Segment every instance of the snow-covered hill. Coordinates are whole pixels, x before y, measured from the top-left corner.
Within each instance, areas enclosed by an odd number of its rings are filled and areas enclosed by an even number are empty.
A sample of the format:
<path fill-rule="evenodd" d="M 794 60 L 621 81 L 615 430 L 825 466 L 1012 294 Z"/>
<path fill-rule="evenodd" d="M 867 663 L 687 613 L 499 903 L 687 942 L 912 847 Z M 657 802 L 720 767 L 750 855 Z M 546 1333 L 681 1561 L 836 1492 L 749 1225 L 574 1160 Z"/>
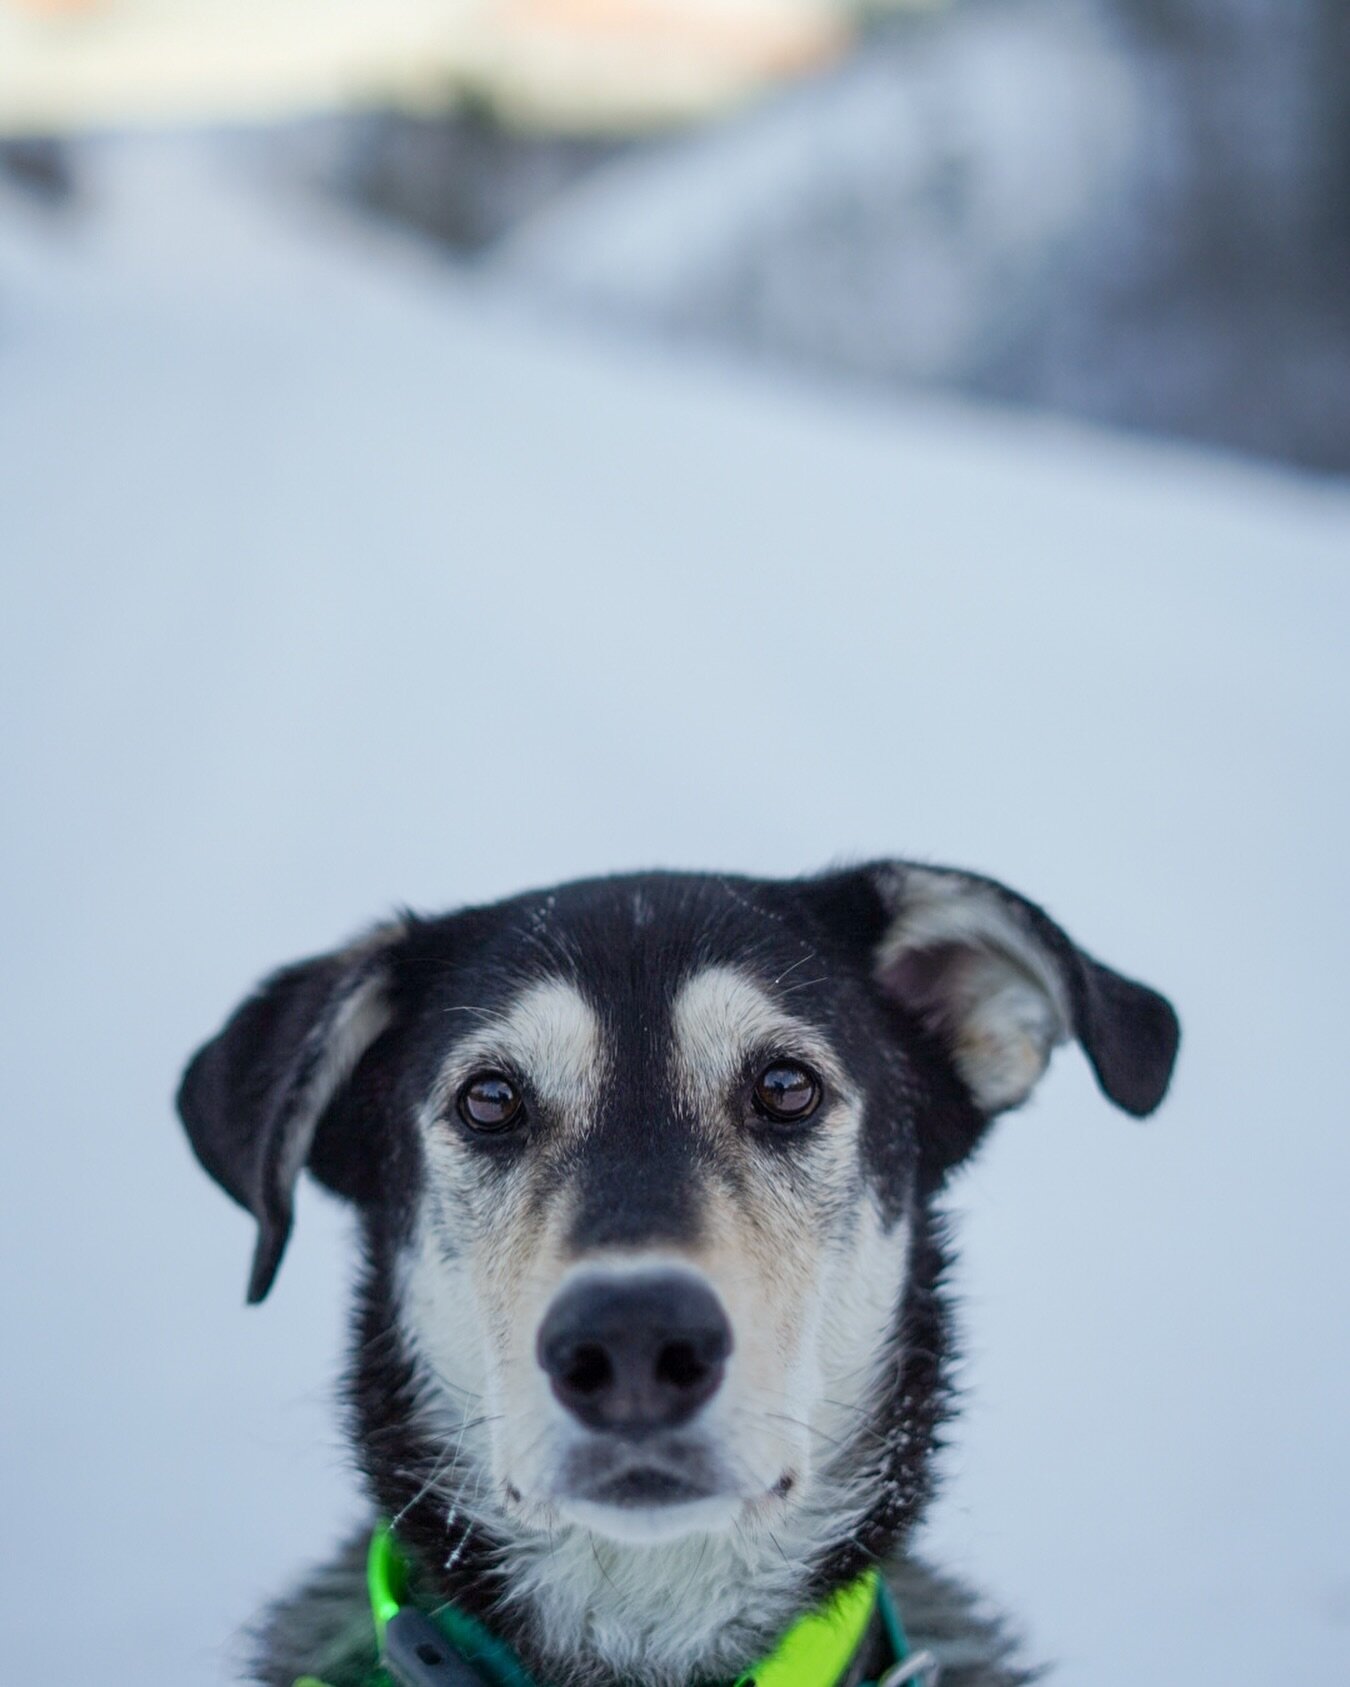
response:
<path fill-rule="evenodd" d="M 327 943 L 399 901 L 435 908 L 581 872 L 653 863 L 794 872 L 842 855 L 895 851 L 984 867 L 1044 900 L 1086 946 L 1173 993 L 1188 1031 L 1174 1099 L 1145 1127 L 1110 1112 L 1073 1052 L 961 1184 L 968 1402 L 928 1535 L 933 1552 L 1008 1604 L 1067 1684 L 1333 1682 L 1350 1666 L 1345 1060 L 1350 489 L 953 404 L 881 405 L 563 330 L 468 285 L 420 252 L 271 193 L 205 151 L 165 142 L 100 154 L 81 220 L 0 205 L 0 553 L 2 559 L 5 1170 L 0 1203 L 3 1629 L 7 1679 L 195 1686 L 226 1679 L 232 1630 L 357 1514 L 328 1398 L 349 1272 L 344 1217 L 311 1191 L 275 1297 L 243 1311 L 249 1226 L 192 1165 L 169 1106 L 181 1059 L 264 968 Z"/>

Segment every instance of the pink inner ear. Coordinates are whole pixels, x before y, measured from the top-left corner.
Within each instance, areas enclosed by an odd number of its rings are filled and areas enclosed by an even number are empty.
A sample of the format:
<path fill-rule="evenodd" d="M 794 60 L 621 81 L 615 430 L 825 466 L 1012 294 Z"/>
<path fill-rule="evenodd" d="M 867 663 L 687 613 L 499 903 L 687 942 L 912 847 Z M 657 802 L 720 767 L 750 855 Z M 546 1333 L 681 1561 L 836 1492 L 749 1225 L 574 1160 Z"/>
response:
<path fill-rule="evenodd" d="M 969 953 L 961 944 L 945 943 L 928 947 L 903 950 L 884 965 L 879 974 L 880 981 L 889 994 L 906 1009 L 914 1014 L 929 1032 L 951 1031 L 960 1012 L 958 999 L 960 966 Z"/>
<path fill-rule="evenodd" d="M 880 983 L 931 1033 L 941 1038 L 954 1065 L 978 1106 L 991 1113 L 1004 1111 L 1025 1101 L 1045 1069 L 1051 1048 L 1068 1034 L 1056 1004 L 1041 980 L 1018 958 L 1001 949 L 972 942 L 948 941 L 899 951 L 880 968 Z"/>

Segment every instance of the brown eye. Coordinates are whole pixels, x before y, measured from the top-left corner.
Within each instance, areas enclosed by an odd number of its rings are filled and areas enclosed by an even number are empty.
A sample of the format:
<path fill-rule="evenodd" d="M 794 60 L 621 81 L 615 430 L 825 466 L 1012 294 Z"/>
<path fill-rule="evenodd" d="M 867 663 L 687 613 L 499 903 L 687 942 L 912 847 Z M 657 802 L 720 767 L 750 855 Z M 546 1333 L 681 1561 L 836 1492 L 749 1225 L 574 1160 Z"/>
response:
<path fill-rule="evenodd" d="M 790 1061 L 779 1061 L 765 1068 L 755 1082 L 753 1093 L 753 1107 L 763 1118 L 780 1123 L 796 1123 L 810 1117 L 818 1107 L 821 1097 L 821 1086 L 816 1077 L 805 1067 Z"/>
<path fill-rule="evenodd" d="M 516 1088 L 506 1077 L 496 1073 L 483 1073 L 471 1079 L 460 1092 L 457 1105 L 461 1118 L 473 1129 L 483 1132 L 503 1131 L 518 1122 L 523 1110 L 522 1100 Z"/>

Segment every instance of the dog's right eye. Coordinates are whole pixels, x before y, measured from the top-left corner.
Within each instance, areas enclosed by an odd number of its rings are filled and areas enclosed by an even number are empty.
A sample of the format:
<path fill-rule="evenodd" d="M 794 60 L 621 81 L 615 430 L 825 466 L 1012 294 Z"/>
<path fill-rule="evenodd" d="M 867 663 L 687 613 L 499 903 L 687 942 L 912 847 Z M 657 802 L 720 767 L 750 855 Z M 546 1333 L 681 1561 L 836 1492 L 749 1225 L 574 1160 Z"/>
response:
<path fill-rule="evenodd" d="M 487 1072 L 476 1075 L 460 1090 L 457 1105 L 460 1116 L 469 1127 L 480 1132 L 496 1132 L 506 1130 L 520 1121 L 523 1114 L 523 1101 L 515 1086 L 503 1074 Z"/>
<path fill-rule="evenodd" d="M 819 1108 L 822 1093 L 820 1082 L 809 1069 L 797 1062 L 785 1059 L 774 1062 L 762 1071 L 755 1083 L 752 1094 L 752 1105 L 760 1118 L 779 1124 L 795 1124 L 805 1121 Z"/>

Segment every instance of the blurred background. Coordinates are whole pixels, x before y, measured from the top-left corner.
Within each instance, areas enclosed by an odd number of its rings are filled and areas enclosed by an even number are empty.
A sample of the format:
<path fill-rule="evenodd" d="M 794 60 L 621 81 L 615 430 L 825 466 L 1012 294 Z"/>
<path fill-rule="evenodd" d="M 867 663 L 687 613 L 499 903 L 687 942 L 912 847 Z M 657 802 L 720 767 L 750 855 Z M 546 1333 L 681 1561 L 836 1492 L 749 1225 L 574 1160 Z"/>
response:
<path fill-rule="evenodd" d="M 989 1593 L 1066 1685 L 1350 1679 L 1350 1376 L 1344 1051 L 1350 696 L 1350 13 L 1336 0 L 919 0 L 870 8 L 813 0 L 0 0 L 0 819 L 6 1176 L 1 1182 L 0 1633 L 13 1679 L 219 1684 L 236 1678 L 242 1625 L 362 1515 L 332 1406 L 351 1263 L 346 1215 L 311 1189 L 276 1294 L 244 1313 L 249 1225 L 192 1164 L 169 1103 L 182 1061 L 262 973 L 406 902 L 430 911 L 580 874 L 659 864 L 785 874 L 886 852 L 982 868 L 1043 901 L 1084 946 L 1174 995 L 1188 1034 L 1173 1098 L 1147 1126 L 1111 1114 L 1073 1051 L 956 1185 L 965 1400 L 921 1547 Z"/>

